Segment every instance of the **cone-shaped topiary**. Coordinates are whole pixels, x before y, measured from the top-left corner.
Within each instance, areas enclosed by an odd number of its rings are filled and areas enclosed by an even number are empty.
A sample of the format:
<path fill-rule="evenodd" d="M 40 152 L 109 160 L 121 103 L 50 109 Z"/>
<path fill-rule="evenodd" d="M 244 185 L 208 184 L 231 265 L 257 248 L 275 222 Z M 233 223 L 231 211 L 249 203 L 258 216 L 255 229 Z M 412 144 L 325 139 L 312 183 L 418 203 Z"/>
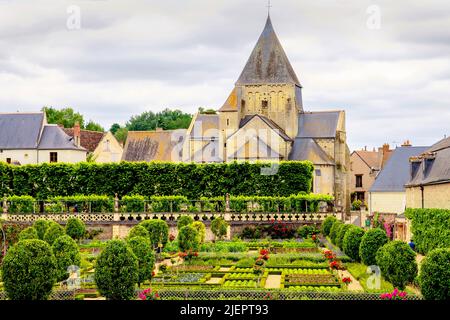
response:
<path fill-rule="evenodd" d="M 204 223 L 200 221 L 196 221 L 192 223 L 192 227 L 197 230 L 200 244 L 204 242 L 205 241 L 206 233 L 206 228 Z"/>
<path fill-rule="evenodd" d="M 340 229 L 343 225 L 343 224 L 340 220 L 336 220 L 333 224 L 330 230 L 330 234 L 329 235 L 330 239 L 333 244 L 336 244 L 336 239 Z"/>

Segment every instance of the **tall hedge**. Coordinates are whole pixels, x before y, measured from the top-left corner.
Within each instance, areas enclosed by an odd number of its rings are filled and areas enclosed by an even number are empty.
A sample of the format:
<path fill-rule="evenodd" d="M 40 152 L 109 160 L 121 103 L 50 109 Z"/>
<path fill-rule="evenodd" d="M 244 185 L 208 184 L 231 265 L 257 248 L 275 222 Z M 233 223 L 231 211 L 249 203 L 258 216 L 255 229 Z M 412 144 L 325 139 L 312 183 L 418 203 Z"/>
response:
<path fill-rule="evenodd" d="M 433 250 L 427 255 L 422 263 L 419 279 L 422 294 L 426 299 L 433 300 L 450 300 L 450 249 L 442 249 L 438 248 Z"/>
<path fill-rule="evenodd" d="M 335 243 L 342 251 L 343 249 L 343 240 L 346 233 L 350 228 L 354 227 L 354 225 L 350 224 L 343 224 L 339 229 L 337 235 L 335 239 Z"/>
<path fill-rule="evenodd" d="M 80 194 L 96 194 L 113 195 L 117 193 L 121 196 L 135 194 L 139 194 L 147 197 L 155 195 L 176 195 L 185 196 L 191 199 L 198 199 L 202 196 L 222 196 L 227 193 L 234 195 L 248 195 L 287 196 L 301 192 L 309 192 L 311 188 L 313 165 L 308 161 L 287 161 L 279 163 L 278 170 L 274 175 L 261 174 L 261 169 L 269 167 L 270 163 L 259 162 L 255 163 L 242 162 L 207 164 L 151 162 L 130 163 L 126 162 L 101 164 L 97 163 L 81 163 L 73 164 L 55 163 L 35 165 L 14 166 L 2 164 L 0 168 L 0 187 L 3 193 L 19 195 L 30 195 L 38 199 L 47 199 L 54 196 L 66 196 Z"/>
<path fill-rule="evenodd" d="M 379 248 L 388 242 L 388 238 L 386 232 L 379 228 L 374 228 L 368 230 L 362 237 L 359 249 L 359 253 L 361 260 L 364 264 L 368 266 L 376 264 L 376 254 Z"/>
<path fill-rule="evenodd" d="M 436 248 L 450 248 L 450 210 L 446 209 L 413 209 L 409 208 L 405 212 L 406 217 L 412 221 L 412 227 L 413 239 L 416 245 L 416 249 L 419 253 L 426 254 L 430 251 Z"/>
<path fill-rule="evenodd" d="M 342 221 L 338 220 L 336 220 L 333 224 L 330 230 L 330 234 L 329 235 L 330 239 L 333 244 L 336 244 L 336 239 L 338 235 L 340 229 L 344 224 Z"/>

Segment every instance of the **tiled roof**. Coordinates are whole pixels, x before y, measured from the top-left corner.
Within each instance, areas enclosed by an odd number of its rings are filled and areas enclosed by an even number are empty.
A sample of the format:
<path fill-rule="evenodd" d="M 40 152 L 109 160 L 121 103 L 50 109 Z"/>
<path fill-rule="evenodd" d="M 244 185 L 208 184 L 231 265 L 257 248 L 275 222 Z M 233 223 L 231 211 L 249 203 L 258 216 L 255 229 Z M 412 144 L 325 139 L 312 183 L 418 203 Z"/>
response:
<path fill-rule="evenodd" d="M 103 138 L 105 134 L 106 133 L 96 131 L 84 130 L 80 130 L 80 145 L 84 148 L 88 150 L 90 152 L 94 152 Z M 72 137 L 73 137 L 73 128 L 63 128 L 64 132 L 68 135 Z"/>
<path fill-rule="evenodd" d="M 37 148 L 44 120 L 44 113 L 0 113 L 0 149 L 33 149 Z"/>
<path fill-rule="evenodd" d="M 289 155 L 289 160 L 308 160 L 318 165 L 334 165 L 335 163 L 325 152 L 313 139 L 309 138 L 295 138 L 293 146 Z"/>
<path fill-rule="evenodd" d="M 378 151 L 374 151 L 356 150 L 358 151 L 354 151 L 370 168 L 379 169 L 380 169 L 381 165 L 380 160 L 380 156 Z"/>

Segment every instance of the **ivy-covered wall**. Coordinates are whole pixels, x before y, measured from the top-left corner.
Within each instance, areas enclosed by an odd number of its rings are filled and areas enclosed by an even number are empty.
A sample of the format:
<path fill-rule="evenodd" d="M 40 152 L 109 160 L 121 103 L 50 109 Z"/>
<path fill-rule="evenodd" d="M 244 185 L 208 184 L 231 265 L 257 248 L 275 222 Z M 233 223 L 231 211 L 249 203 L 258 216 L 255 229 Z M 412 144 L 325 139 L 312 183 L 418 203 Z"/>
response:
<path fill-rule="evenodd" d="M 450 248 L 450 210 L 446 209 L 414 209 L 410 208 L 405 211 L 406 217 L 412 221 L 412 227 L 413 239 L 416 245 L 416 248 L 419 253 L 425 254 L 436 248 Z"/>
<path fill-rule="evenodd" d="M 279 163 L 278 172 L 274 175 L 261 175 L 261 168 L 269 168 L 269 163 L 253 163 L 243 162 L 212 164 L 146 162 L 138 163 L 127 162 L 102 164 L 92 163 L 62 164 L 63 163 L 50 164 L 15 166 L 0 163 L 0 194 L 17 195 L 29 195 L 39 199 L 46 199 L 56 196 L 67 196 L 79 194 L 96 194 L 113 195 L 117 192 L 120 197 L 125 195 L 138 194 L 145 196 L 162 195 L 182 195 L 194 200 L 204 196 L 208 197 L 221 196 L 227 193 L 234 195 L 273 196 L 288 196 L 302 192 L 309 193 L 311 188 L 313 165 L 308 161 L 288 161 Z"/>

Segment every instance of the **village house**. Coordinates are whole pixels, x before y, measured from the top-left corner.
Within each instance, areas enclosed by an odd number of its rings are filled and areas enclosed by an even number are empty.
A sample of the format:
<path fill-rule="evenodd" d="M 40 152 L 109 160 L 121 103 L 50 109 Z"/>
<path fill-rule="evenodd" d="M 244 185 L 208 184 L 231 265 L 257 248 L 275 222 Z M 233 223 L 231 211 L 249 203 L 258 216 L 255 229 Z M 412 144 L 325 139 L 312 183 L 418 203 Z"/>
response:
<path fill-rule="evenodd" d="M 93 131 L 80 129 L 79 123 L 76 123 L 74 128 L 62 128 L 68 136 L 73 137 L 78 133 L 80 137 L 80 145 L 88 151 L 88 159 L 98 163 L 120 162 L 122 157 L 123 149 L 121 145 L 110 131 L 106 132 Z"/>
<path fill-rule="evenodd" d="M 17 113 L 0 113 L 0 161 L 18 165 L 48 163 L 62 162 L 71 163 L 86 161 L 87 150 L 80 145 L 79 141 L 79 137 L 69 137 L 59 126 L 47 123 L 45 113 L 41 112 L 35 113 Z"/>
<path fill-rule="evenodd" d="M 122 159 L 128 161 L 159 161 L 208 162 L 250 161 L 311 160 L 315 166 L 314 175 L 313 192 L 334 195 L 336 207 L 349 210 L 350 204 L 350 153 L 346 143 L 345 112 L 341 110 L 311 112 L 304 109 L 302 94 L 302 86 L 274 30 L 269 15 L 261 35 L 234 87 L 223 105 L 216 114 L 196 114 L 187 130 L 179 130 L 172 132 L 160 130 L 145 132 L 129 132 Z"/>

